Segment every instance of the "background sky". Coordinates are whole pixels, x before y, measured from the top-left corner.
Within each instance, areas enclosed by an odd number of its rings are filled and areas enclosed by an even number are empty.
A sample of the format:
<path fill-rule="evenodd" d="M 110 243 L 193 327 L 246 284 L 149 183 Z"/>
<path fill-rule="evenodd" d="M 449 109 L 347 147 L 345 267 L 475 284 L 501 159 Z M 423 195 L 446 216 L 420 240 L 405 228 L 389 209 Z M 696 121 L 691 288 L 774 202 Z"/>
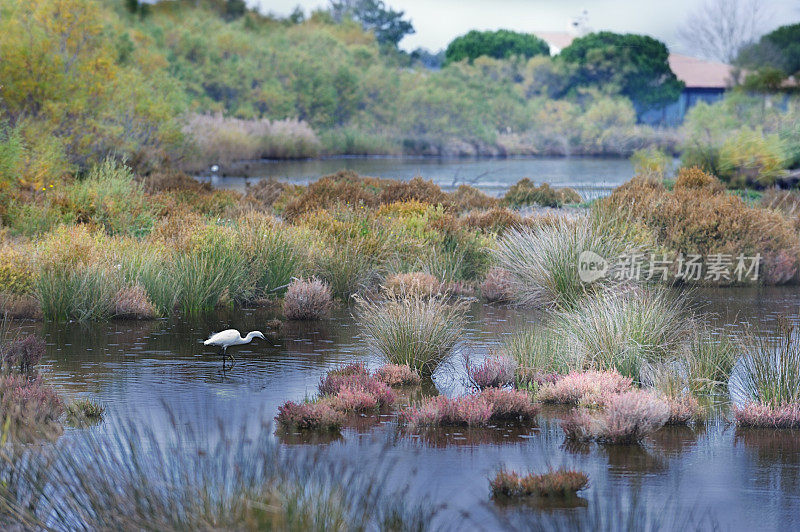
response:
<path fill-rule="evenodd" d="M 453 38 L 472 29 L 491 30 L 502 28 L 525 32 L 540 31 L 565 31 L 569 20 L 581 14 L 584 9 L 588 11 L 588 26 L 594 30 L 608 30 L 623 33 L 638 33 L 650 35 L 664 41 L 674 52 L 692 53 L 679 40 L 676 33 L 686 19 L 702 2 L 695 0 L 436 0 L 384 0 L 393 9 L 405 11 L 416 29 L 416 34 L 405 37 L 400 46 L 408 51 L 421 46 L 435 51 L 446 47 Z M 800 0 L 768 0 L 763 2 L 770 15 L 765 25 L 765 32 L 782 25 L 800 21 Z M 328 5 L 327 0 L 248 0 L 251 6 L 257 5 L 263 11 L 287 16 L 298 4 L 307 11 Z"/>

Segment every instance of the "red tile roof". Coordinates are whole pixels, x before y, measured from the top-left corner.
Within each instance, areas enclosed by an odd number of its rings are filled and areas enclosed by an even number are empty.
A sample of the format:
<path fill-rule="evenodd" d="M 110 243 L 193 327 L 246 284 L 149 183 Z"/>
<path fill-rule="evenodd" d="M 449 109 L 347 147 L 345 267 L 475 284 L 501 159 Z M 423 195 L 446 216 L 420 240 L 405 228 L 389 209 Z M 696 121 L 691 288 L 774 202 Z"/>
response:
<path fill-rule="evenodd" d="M 729 88 L 733 83 L 733 67 L 727 64 L 713 61 L 709 61 L 675 53 L 669 55 L 668 61 L 672 70 L 679 80 L 683 81 L 687 88 Z"/>

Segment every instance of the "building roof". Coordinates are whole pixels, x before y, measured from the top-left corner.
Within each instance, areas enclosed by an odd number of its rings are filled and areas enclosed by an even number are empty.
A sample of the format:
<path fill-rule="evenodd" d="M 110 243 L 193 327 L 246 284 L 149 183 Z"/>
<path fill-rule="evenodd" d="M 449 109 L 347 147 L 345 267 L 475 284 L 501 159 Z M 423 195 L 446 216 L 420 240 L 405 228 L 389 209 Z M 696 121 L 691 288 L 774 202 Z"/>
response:
<path fill-rule="evenodd" d="M 576 37 L 576 35 L 566 32 L 534 32 L 535 35 L 546 42 L 551 48 L 550 55 L 557 55 L 562 50 L 571 44 Z"/>
<path fill-rule="evenodd" d="M 668 61 L 672 70 L 678 79 L 684 82 L 687 88 L 729 88 L 733 83 L 733 66 L 719 62 L 705 60 L 675 53 L 669 55 Z"/>

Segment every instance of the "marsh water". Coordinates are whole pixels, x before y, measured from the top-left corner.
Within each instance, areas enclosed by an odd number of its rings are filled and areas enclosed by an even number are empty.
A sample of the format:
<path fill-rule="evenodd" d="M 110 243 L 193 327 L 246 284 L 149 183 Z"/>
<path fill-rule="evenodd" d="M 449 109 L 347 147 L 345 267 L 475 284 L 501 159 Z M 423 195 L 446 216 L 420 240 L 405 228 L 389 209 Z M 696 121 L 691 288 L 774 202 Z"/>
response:
<path fill-rule="evenodd" d="M 493 195 L 501 195 L 510 186 L 526 176 L 537 183 L 547 182 L 555 186 L 576 188 L 587 199 L 603 194 L 633 177 L 633 165 L 625 158 L 573 157 L 515 157 L 502 159 L 490 158 L 392 157 L 334 157 L 329 158 L 290 161 L 268 160 L 239 162 L 221 169 L 215 173 L 207 172 L 200 175 L 200 179 L 209 181 L 217 187 L 243 191 L 248 183 L 253 183 L 261 179 L 270 178 L 302 184 L 343 169 L 356 171 L 361 175 L 405 180 L 418 176 L 431 180 L 446 190 L 454 188 L 461 184 L 469 184 Z"/>
<path fill-rule="evenodd" d="M 623 507 L 636 504 L 637 512 L 650 518 L 688 516 L 707 518 L 724 529 L 798 529 L 800 525 L 800 431 L 741 430 L 726 422 L 724 405 L 704 428 L 663 428 L 641 447 L 567 444 L 558 423 L 560 410 L 543 411 L 533 426 L 446 431 L 420 436 L 400 433 L 392 415 L 358 418 L 335 439 L 311 443 L 295 435 L 276 433 L 275 439 L 288 450 L 319 445 L 368 465 L 370 456 L 392 464 L 387 484 L 408 485 L 407 496 L 443 506 L 436 517 L 446 524 L 467 518 L 475 526 L 494 529 L 504 517 L 521 527 L 552 515 L 594 512 L 613 514 Z M 168 413 L 200 433 L 222 418 L 255 427 L 272 418 L 282 402 L 313 396 L 321 376 L 329 369 L 348 362 L 363 360 L 374 367 L 378 362 L 363 347 L 357 322 L 347 308 L 339 308 L 329 321 L 274 324 L 275 311 L 260 309 L 222 311 L 192 321 L 178 317 L 154 321 L 116 321 L 88 324 L 24 323 L 19 327 L 43 335 L 48 345 L 44 371 L 67 397 L 89 396 L 107 406 L 107 421 L 91 430 L 104 431 L 118 417 L 157 432 L 169 423 Z M 502 465 L 520 471 L 541 471 L 563 465 L 586 472 L 591 480 L 588 488 L 569 507 L 499 506 L 489 500 L 488 477 Z M 767 322 L 782 314 L 797 315 L 800 297 L 795 287 L 754 290 L 731 289 L 694 292 L 691 297 L 709 323 L 736 331 L 744 321 Z M 437 371 L 429 393 L 457 394 L 465 391 L 463 354 L 479 358 L 517 327 L 536 327 L 536 316 L 522 310 L 474 303 L 463 345 L 447 367 Z M 229 327 L 265 331 L 268 341 L 236 348 L 237 364 L 223 374 L 219 357 L 200 343 L 210 332 Z M 388 450 L 375 442 L 391 440 Z"/>

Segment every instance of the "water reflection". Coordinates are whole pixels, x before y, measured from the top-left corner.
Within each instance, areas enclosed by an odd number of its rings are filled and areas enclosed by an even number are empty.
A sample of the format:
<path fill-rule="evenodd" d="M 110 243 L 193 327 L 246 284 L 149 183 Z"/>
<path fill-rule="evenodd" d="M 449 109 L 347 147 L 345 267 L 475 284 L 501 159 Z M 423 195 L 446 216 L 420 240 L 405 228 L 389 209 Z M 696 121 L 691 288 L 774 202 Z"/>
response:
<path fill-rule="evenodd" d="M 338 434 L 315 436 L 277 432 L 274 437 L 289 450 L 324 446 L 326 451 L 361 460 L 374 454 L 373 437 L 387 438 L 392 444 L 381 458 L 396 465 L 387 482 L 405 483 L 412 471 L 417 471 L 409 496 L 425 497 L 434 504 L 447 503 L 444 518 L 469 514 L 480 523 L 500 510 L 489 500 L 488 478 L 500 467 L 539 472 L 562 466 L 587 472 L 591 486 L 582 495 L 589 507 L 547 510 L 555 512 L 594 512 L 593 505 L 621 499 L 627 508 L 634 494 L 655 511 L 663 506 L 664 493 L 675 494 L 669 511 L 688 512 L 698 507 L 718 517 L 722 528 L 800 528 L 800 435 L 790 431 L 735 430 L 716 417 L 706 428 L 666 427 L 640 447 L 567 444 L 559 423 L 566 409 L 543 408 L 536 424 L 529 427 L 500 426 L 485 430 L 448 430 L 409 434 L 398 428 L 393 414 L 356 417 Z M 242 309 L 224 311 L 190 321 L 175 318 L 145 322 L 114 322 L 90 324 L 23 323 L 22 328 L 40 333 L 48 343 L 44 366 L 49 378 L 68 396 L 89 395 L 105 405 L 110 420 L 132 415 L 141 426 L 159 433 L 174 418 L 200 435 L 213 430 L 214 420 L 222 418 L 254 430 L 273 418 L 281 402 L 314 396 L 320 379 L 330 368 L 362 359 L 373 367 L 379 362 L 367 352 L 348 308 L 339 308 L 328 322 L 276 324 L 274 310 Z M 755 290 L 697 290 L 692 298 L 705 306 L 707 322 L 736 331 L 739 322 L 756 318 L 766 320 L 797 310 L 800 298 L 795 288 Z M 476 305 L 472 310 L 465 339 L 470 354 L 479 356 L 496 348 L 503 336 L 521 324 L 536 326 L 537 316 L 517 309 Z M 268 341 L 237 347 L 235 370 L 222 374 L 219 356 L 201 344 L 209 333 L 226 328 L 265 331 Z M 463 352 L 455 356 L 450 367 L 436 375 L 436 388 L 443 393 L 460 393 L 463 389 Z M 403 405 L 437 391 L 430 383 L 424 392 L 413 388 L 399 393 Z M 502 512 L 542 514 L 543 508 L 531 505 Z M 106 422 L 90 430 L 107 431 Z M 529 516 L 524 522 L 539 522 Z"/>

